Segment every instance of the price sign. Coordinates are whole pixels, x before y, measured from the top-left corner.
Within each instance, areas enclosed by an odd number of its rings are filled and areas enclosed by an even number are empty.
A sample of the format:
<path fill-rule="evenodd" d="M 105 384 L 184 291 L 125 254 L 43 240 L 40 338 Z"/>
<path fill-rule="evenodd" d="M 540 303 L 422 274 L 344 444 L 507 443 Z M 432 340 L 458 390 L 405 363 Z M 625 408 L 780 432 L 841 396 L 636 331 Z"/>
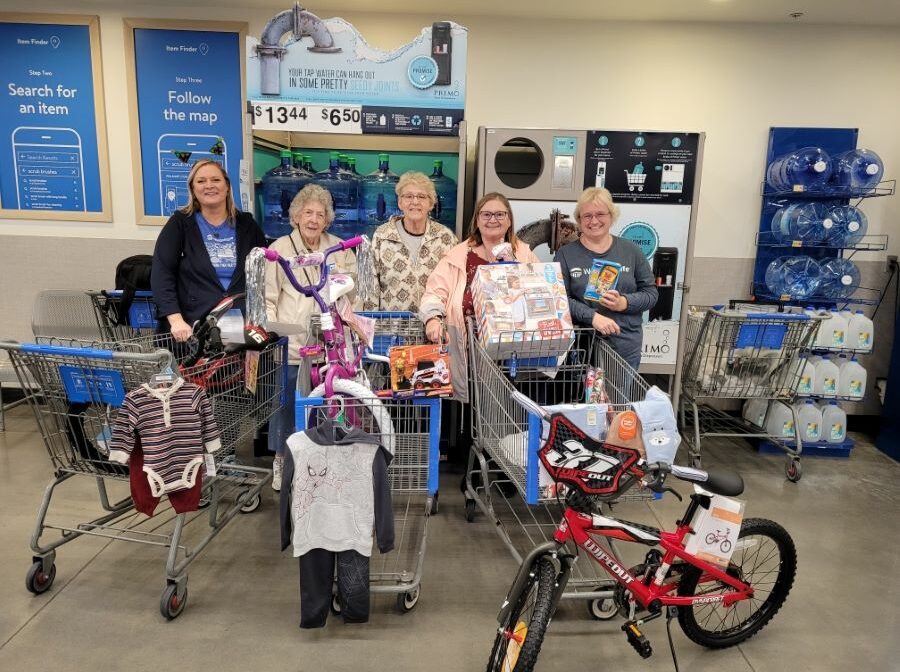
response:
<path fill-rule="evenodd" d="M 361 117 L 361 105 L 331 105 L 278 102 L 252 101 L 251 106 L 253 117 L 253 130 L 272 130 L 356 134 L 362 134 Z"/>

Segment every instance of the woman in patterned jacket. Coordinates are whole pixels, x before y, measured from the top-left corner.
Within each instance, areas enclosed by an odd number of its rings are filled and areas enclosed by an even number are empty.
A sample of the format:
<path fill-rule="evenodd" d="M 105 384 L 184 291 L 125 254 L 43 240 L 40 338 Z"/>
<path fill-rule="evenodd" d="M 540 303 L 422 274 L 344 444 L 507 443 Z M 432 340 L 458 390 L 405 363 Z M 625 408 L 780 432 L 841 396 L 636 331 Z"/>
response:
<path fill-rule="evenodd" d="M 396 187 L 399 206 L 403 214 L 391 218 L 377 229 L 373 237 L 370 254 L 372 270 L 370 277 L 373 287 L 363 305 L 364 310 L 418 312 L 420 300 L 429 277 L 439 262 L 459 240 L 450 229 L 428 217 L 438 198 L 432 182 L 424 173 L 409 171 L 401 176 Z"/>

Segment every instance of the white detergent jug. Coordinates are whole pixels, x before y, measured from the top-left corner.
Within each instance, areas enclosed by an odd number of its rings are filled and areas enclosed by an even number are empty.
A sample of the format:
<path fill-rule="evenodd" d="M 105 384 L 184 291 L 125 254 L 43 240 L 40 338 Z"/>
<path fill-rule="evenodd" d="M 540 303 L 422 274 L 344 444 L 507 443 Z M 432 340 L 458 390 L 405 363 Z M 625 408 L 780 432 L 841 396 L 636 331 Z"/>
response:
<path fill-rule="evenodd" d="M 808 443 L 813 442 L 819 442 L 822 423 L 822 413 L 816 406 L 812 400 L 807 400 L 803 403 L 794 404 L 794 408 L 797 414 L 799 433 L 802 442 Z"/>
<path fill-rule="evenodd" d="M 769 410 L 768 416 L 766 420 L 766 432 L 771 435 L 778 438 L 794 438 L 795 434 L 794 419 L 793 413 L 791 407 L 782 402 L 773 402 Z"/>
<path fill-rule="evenodd" d="M 799 357 L 800 362 L 798 367 L 799 375 L 796 392 L 800 396 L 809 396 L 813 394 L 813 385 L 815 377 L 815 364 L 804 354 Z"/>
<path fill-rule="evenodd" d="M 845 411 L 840 407 L 836 401 L 830 401 L 822 412 L 822 438 L 829 443 L 843 443 L 846 438 L 846 427 L 847 417 Z"/>
<path fill-rule="evenodd" d="M 845 362 L 840 368 L 840 373 L 838 391 L 838 396 L 844 396 L 856 399 L 862 399 L 865 394 L 867 378 L 867 374 L 866 370 L 858 361 L 856 357 L 852 357 L 849 361 Z"/>
<path fill-rule="evenodd" d="M 818 396 L 831 397 L 837 396 L 840 372 L 837 366 L 828 356 L 822 358 L 815 364 L 816 372 L 813 384 L 813 393 Z"/>
<path fill-rule="evenodd" d="M 873 344 L 873 321 L 866 316 L 861 309 L 852 316 L 848 328 L 848 345 L 850 348 L 864 352 L 871 352 Z"/>
<path fill-rule="evenodd" d="M 742 417 L 749 422 L 759 427 L 763 427 L 768 407 L 768 401 L 764 399 L 757 399 L 751 398 L 746 401 L 743 408 Z"/>

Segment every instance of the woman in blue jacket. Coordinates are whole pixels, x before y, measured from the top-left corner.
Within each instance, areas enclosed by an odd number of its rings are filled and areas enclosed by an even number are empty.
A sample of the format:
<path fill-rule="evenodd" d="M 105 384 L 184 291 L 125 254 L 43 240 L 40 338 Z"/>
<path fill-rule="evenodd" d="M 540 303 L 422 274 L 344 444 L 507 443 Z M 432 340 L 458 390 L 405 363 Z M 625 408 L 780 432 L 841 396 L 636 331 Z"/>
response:
<path fill-rule="evenodd" d="M 229 178 L 223 167 L 216 161 L 205 159 L 194 164 L 188 176 L 188 186 L 192 201 L 173 214 L 163 228 L 157 240 L 153 257 L 151 284 L 162 330 L 171 332 L 176 341 L 184 342 L 191 336 L 193 323 L 202 318 L 224 297 L 245 291 L 244 261 L 251 248 L 266 246 L 265 237 L 251 214 L 238 211 L 233 200 Z M 242 308 L 242 302 L 235 307 Z"/>

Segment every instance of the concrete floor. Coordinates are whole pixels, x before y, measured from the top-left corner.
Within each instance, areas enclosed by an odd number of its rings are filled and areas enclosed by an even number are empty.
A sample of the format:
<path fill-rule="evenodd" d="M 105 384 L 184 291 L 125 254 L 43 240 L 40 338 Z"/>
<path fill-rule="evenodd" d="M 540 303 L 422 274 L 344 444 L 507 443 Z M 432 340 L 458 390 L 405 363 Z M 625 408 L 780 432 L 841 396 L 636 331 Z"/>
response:
<path fill-rule="evenodd" d="M 236 518 L 190 568 L 190 599 L 182 616 L 169 623 L 160 618 L 158 603 L 164 584 L 165 554 L 160 548 L 82 537 L 58 549 L 56 582 L 48 593 L 36 597 L 25 591 L 24 578 L 31 561 L 29 541 L 42 490 L 51 477 L 50 464 L 27 407 L 10 412 L 0 441 L 0 670 L 157 670 L 161 668 L 235 670 L 483 670 L 493 638 L 495 615 L 517 567 L 491 524 L 480 514 L 472 524 L 465 523 L 457 474 L 444 474 L 440 514 L 431 518 L 421 599 L 413 612 L 398 614 L 394 596 L 373 596 L 370 624 L 348 626 L 333 617 L 321 631 L 298 630 L 297 561 L 279 550 L 274 492 L 267 490 L 259 511 Z M 806 459 L 803 480 L 796 485 L 783 479 L 781 458 L 755 455 L 744 447 L 711 444 L 705 448 L 705 467 L 732 464 L 746 479 L 747 516 L 770 517 L 782 523 L 795 538 L 799 559 L 798 577 L 787 603 L 769 626 L 742 646 L 711 652 L 689 642 L 674 623 L 672 631 L 682 671 L 745 671 L 900 670 L 900 608 L 898 524 L 900 466 L 866 444 L 858 445 L 849 460 Z M 537 669 L 603 669 L 620 671 L 673 670 L 662 619 L 645 627 L 656 653 L 645 662 L 628 646 L 618 620 L 600 623 L 587 618 L 583 601 L 564 602 L 549 630 Z M 97 514 L 97 491 L 89 479 L 75 479 L 58 492 L 55 519 L 87 520 Z M 615 513 L 631 521 L 671 525 L 682 507 L 669 496 L 663 502 L 624 504 Z"/>

